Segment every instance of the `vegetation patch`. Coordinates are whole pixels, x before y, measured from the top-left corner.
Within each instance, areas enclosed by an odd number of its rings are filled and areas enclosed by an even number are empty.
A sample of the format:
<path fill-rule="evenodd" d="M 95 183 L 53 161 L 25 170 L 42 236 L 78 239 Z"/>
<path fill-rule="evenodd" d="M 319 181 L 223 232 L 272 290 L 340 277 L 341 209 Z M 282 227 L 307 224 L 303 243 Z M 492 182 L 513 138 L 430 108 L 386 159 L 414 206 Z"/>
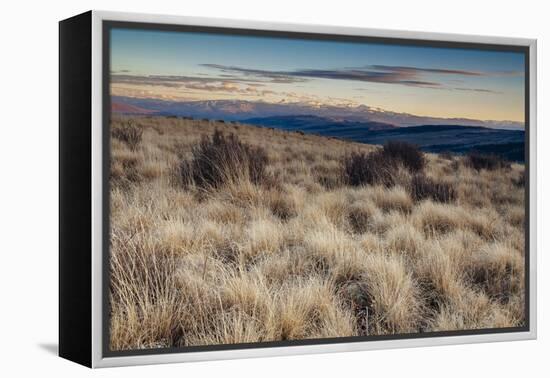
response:
<path fill-rule="evenodd" d="M 344 158 L 343 163 L 343 176 L 345 181 L 348 185 L 355 186 L 372 185 L 379 184 L 388 187 L 393 186 L 395 182 L 396 165 L 393 159 L 389 158 L 383 152 L 378 151 L 369 153 L 359 152 L 354 152 Z"/>
<path fill-rule="evenodd" d="M 479 171 L 483 169 L 488 170 L 495 170 L 503 168 L 510 168 L 510 163 L 498 156 L 493 154 L 483 154 L 476 152 L 470 152 L 465 159 L 466 164 L 472 168 Z"/>
<path fill-rule="evenodd" d="M 356 336 L 513 327 L 524 325 L 525 240 L 524 167 L 518 163 L 507 169 L 491 168 L 508 166 L 491 158 L 474 168 L 467 157 L 449 159 L 437 154 L 424 155 L 416 146 L 392 142 L 383 147 L 312 135 L 240 124 L 234 136 L 236 125 L 209 120 L 115 115 L 112 122 L 110 185 L 110 348 L 121 350 Z"/>
<path fill-rule="evenodd" d="M 192 148 L 192 158 L 189 164 L 181 163 L 180 167 L 192 173 L 182 172 L 183 180 L 190 176 L 198 187 L 205 189 L 218 188 L 225 184 L 242 180 L 249 180 L 258 185 L 266 176 L 266 167 L 268 163 L 268 155 L 262 147 L 254 147 L 248 144 L 241 142 L 235 134 L 224 135 L 221 131 L 215 130 L 212 136 L 203 136 L 200 142 Z"/>
<path fill-rule="evenodd" d="M 127 145 L 130 150 L 135 151 L 141 143 L 143 136 L 143 128 L 131 120 L 129 120 L 119 125 L 111 128 L 111 133 L 112 137 L 119 140 L 123 142 Z"/>
<path fill-rule="evenodd" d="M 440 181 L 436 181 L 422 174 L 418 174 L 412 177 L 410 187 L 410 192 L 411 196 L 415 201 L 419 201 L 427 199 L 431 199 L 437 202 L 448 203 L 454 201 L 456 198 L 456 191 L 451 183 Z"/>
<path fill-rule="evenodd" d="M 382 153 L 387 159 L 394 160 L 404 165 L 409 171 L 414 173 L 422 171 L 426 164 L 424 154 L 417 145 L 401 141 L 388 141 L 383 148 Z"/>

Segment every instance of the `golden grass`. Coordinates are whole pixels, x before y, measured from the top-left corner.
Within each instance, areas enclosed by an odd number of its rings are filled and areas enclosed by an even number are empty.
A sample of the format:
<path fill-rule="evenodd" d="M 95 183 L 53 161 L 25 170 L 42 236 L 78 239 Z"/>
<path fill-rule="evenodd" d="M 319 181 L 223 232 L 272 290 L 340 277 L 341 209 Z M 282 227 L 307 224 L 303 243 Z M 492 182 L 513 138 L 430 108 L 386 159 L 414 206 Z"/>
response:
<path fill-rule="evenodd" d="M 141 116 L 133 122 L 143 128 L 142 142 L 133 149 L 119 140 L 112 138 L 111 185 L 111 284 L 110 345 L 113 350 L 252 342 L 520 326 L 524 324 L 524 189 L 517 183 L 524 167 L 514 163 L 510 169 L 474 172 L 457 158 L 450 160 L 431 154 L 426 155 L 426 176 L 453 184 L 457 199 L 448 203 L 413 200 L 408 192 L 412 174 L 400 167 L 392 187 L 373 186 L 347 187 L 341 177 L 341 158 L 352 152 L 371 152 L 377 147 L 315 136 L 235 124 Z M 218 189 L 205 189 L 181 180 L 177 168 L 182 159 L 191 159 L 192 149 L 203 135 L 211 135 L 215 129 L 236 133 L 244 143 L 264 148 L 269 157 L 266 182 L 255 184 L 245 177 L 234 177 Z"/>

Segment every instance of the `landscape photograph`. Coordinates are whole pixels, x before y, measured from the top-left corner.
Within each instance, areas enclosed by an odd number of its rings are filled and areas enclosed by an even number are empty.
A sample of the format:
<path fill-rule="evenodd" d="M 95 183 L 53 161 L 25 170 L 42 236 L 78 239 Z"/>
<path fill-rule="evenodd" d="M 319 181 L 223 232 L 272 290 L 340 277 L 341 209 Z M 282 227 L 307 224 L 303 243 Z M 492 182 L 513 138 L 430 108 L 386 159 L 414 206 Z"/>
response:
<path fill-rule="evenodd" d="M 244 34 L 206 31 L 175 31 L 114 27 L 109 34 L 109 142 L 110 168 L 108 173 L 109 223 L 107 343 L 110 351 L 126 351 L 261 343 L 333 340 L 358 341 L 400 336 L 406 337 L 514 330 L 526 326 L 526 268 L 525 53 L 492 48 L 453 46 L 445 47 L 387 41 Z"/>

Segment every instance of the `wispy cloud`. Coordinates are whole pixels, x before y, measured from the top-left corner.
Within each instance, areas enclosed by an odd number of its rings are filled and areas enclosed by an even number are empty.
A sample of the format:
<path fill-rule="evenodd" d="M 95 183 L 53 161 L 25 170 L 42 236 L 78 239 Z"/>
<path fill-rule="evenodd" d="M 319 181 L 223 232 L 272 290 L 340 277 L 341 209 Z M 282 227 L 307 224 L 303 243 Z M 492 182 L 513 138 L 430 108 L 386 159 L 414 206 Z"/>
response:
<path fill-rule="evenodd" d="M 265 79 L 272 83 L 293 83 L 302 82 L 306 79 L 301 78 L 292 71 L 277 71 L 265 70 L 246 68 L 234 66 L 229 66 L 217 64 L 213 64 L 206 63 L 201 65 L 201 66 L 219 70 L 225 73 L 237 73 L 244 76 L 249 78 L 253 77 Z"/>
<path fill-rule="evenodd" d="M 484 93 L 501 94 L 502 92 L 488 89 L 478 88 L 469 88 L 455 87 L 451 89 L 457 91 L 462 91 L 479 92 Z"/>
<path fill-rule="evenodd" d="M 113 70 L 112 69 L 111 74 L 121 74 L 130 73 L 131 71 L 127 69 L 122 69 L 118 70 Z"/>
<path fill-rule="evenodd" d="M 402 66 L 375 65 L 365 66 L 364 67 L 388 72 L 396 72 L 413 74 L 424 73 L 430 73 L 450 75 L 475 76 L 484 76 L 485 74 L 481 72 L 476 71 L 458 70 L 448 69 L 426 68 L 422 67 Z"/>
<path fill-rule="evenodd" d="M 446 86 L 443 81 L 436 80 L 438 76 L 471 77 L 490 76 L 485 72 L 451 69 L 445 69 L 425 67 L 373 65 L 358 67 L 351 67 L 335 69 L 305 69 L 284 71 L 264 70 L 216 64 L 202 64 L 202 66 L 217 70 L 233 77 L 263 80 L 273 83 L 294 83 L 306 81 L 312 79 L 327 79 L 390 84 L 437 89 L 453 89 Z M 481 91 L 494 92 L 488 89 Z"/>
<path fill-rule="evenodd" d="M 423 80 L 413 73 L 396 71 L 383 71 L 356 69 L 317 70 L 313 69 L 308 70 L 302 70 L 293 72 L 294 75 L 301 77 L 328 79 L 381 83 L 407 85 L 405 86 L 430 87 L 437 87 L 442 84 L 433 81 Z"/>
<path fill-rule="evenodd" d="M 250 82 L 217 77 L 187 76 L 170 75 L 111 75 L 111 83 L 115 85 L 119 84 L 128 85 L 135 87 L 156 87 L 180 90 L 183 94 L 191 91 L 214 92 L 223 93 L 235 93 L 252 96 L 262 96 L 275 93 L 273 91 L 263 88 L 265 85 L 261 83 Z"/>

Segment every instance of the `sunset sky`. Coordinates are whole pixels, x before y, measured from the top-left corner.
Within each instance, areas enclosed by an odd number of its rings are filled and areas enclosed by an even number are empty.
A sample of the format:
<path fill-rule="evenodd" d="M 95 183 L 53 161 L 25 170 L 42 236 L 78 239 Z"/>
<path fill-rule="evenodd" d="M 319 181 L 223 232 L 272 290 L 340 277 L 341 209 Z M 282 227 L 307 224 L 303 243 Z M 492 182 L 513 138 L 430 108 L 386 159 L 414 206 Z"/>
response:
<path fill-rule="evenodd" d="M 112 29 L 111 34 L 111 90 L 113 95 L 183 101 L 223 99 L 233 99 L 276 103 L 293 102 L 305 102 L 318 105 L 326 104 L 347 106 L 366 105 L 390 111 L 435 117 L 524 122 L 524 56 L 519 53 L 361 43 L 322 41 L 180 32 L 142 31 L 127 29 Z"/>

